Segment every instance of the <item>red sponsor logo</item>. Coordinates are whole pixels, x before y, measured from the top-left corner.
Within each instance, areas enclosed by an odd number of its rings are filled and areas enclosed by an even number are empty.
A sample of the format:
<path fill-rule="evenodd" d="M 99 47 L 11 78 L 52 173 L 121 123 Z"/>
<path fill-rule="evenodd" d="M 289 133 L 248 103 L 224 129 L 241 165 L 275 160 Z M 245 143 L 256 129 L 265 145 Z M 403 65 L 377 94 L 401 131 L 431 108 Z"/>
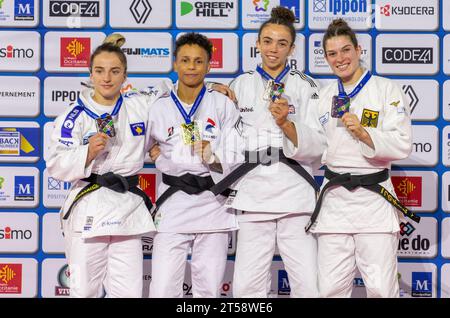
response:
<path fill-rule="evenodd" d="M 0 263 L 0 294 L 20 294 L 22 291 L 22 264 L 12 264 Z"/>
<path fill-rule="evenodd" d="M 88 67 L 90 63 L 90 53 L 91 39 L 89 38 L 62 37 L 60 40 L 60 67 Z"/>
<path fill-rule="evenodd" d="M 388 4 L 387 5 L 380 7 L 380 14 L 382 15 L 389 16 L 391 15 L 390 10 L 391 6 L 392 5 Z"/>
<path fill-rule="evenodd" d="M 406 206 L 416 207 L 422 205 L 422 177 L 418 176 L 412 177 L 392 176 L 391 179 L 396 193 L 398 198 L 402 204 Z"/>
<path fill-rule="evenodd" d="M 152 202 L 155 203 L 157 198 L 156 197 L 156 186 L 157 188 L 156 181 L 156 174 L 140 174 L 139 177 L 139 185 L 142 190 L 149 196 Z"/>
<path fill-rule="evenodd" d="M 209 38 L 209 39 L 213 46 L 212 50 L 212 54 L 211 58 L 210 63 L 211 68 L 222 68 L 223 66 L 223 39 L 221 38 Z"/>

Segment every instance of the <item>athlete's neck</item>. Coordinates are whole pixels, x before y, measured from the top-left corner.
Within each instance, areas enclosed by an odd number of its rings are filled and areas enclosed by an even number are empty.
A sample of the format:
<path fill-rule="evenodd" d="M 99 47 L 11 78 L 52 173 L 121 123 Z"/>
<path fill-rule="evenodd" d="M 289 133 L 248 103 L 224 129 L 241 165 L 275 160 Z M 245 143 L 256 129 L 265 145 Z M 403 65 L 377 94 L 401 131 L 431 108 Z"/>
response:
<path fill-rule="evenodd" d="M 281 65 L 278 67 L 274 69 L 270 68 L 265 65 L 262 65 L 263 70 L 269 74 L 272 78 L 276 78 L 284 69 L 287 66 L 285 65 Z"/>
<path fill-rule="evenodd" d="M 189 105 L 194 103 L 201 90 L 204 85 L 204 83 L 203 82 L 198 85 L 194 86 L 188 86 L 182 83 L 183 82 L 178 82 L 177 95 L 180 100 Z"/>
<path fill-rule="evenodd" d="M 360 66 L 350 77 L 346 78 L 341 78 L 342 83 L 346 86 L 350 86 L 358 82 L 362 76 L 364 72 L 365 71 L 363 67 Z"/>
<path fill-rule="evenodd" d="M 120 96 L 120 94 L 112 98 L 106 98 L 100 94 L 96 92 L 94 92 L 94 94 L 92 97 L 93 100 L 97 103 L 104 106 L 114 106 L 119 98 Z"/>

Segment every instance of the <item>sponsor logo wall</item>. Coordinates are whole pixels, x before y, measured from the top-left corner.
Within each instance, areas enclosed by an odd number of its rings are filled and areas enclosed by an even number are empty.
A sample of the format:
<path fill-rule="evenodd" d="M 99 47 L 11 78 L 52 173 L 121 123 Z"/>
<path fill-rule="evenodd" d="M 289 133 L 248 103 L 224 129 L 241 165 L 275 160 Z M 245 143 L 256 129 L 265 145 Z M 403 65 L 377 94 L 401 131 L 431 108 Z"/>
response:
<path fill-rule="evenodd" d="M 66 109 L 77 102 L 78 94 L 89 82 L 88 68 L 93 50 L 112 32 L 121 32 L 127 39 L 122 48 L 128 59 L 128 78 L 121 93 L 147 92 L 161 82 L 177 80 L 172 65 L 174 42 L 181 33 L 195 31 L 207 35 L 213 43 L 210 80 L 226 84 L 243 72 L 255 69 L 261 58 L 256 46 L 258 28 L 269 16 L 272 8 L 279 5 L 289 8 L 295 14 L 297 34 L 294 53 L 289 60 L 291 68 L 310 74 L 323 86 L 333 82 L 333 76 L 323 54 L 322 36 L 328 24 L 335 18 L 344 18 L 356 31 L 362 50 L 362 61 L 374 74 L 392 78 L 404 93 L 413 122 L 413 149 L 409 158 L 396 162 L 392 170 L 392 187 L 401 202 L 422 216 L 422 223 L 401 219 L 398 249 L 401 296 L 414 298 L 435 297 L 450 297 L 450 173 L 446 171 L 450 165 L 450 81 L 450 1 L 444 0 L 215 0 L 67 0 L 0 0 L 0 184 L 0 297 L 69 297 L 67 264 L 64 255 L 64 242 L 58 213 L 72 185 L 69 181 L 54 179 L 49 175 L 45 165 L 54 119 Z M 277 251 L 271 270 L 271 297 L 290 297 L 289 279 Z M 146 164 L 140 175 L 140 185 L 154 202 L 159 194 L 156 186 L 161 182 L 161 175 L 147 159 Z M 236 237 L 235 233 L 230 236 L 227 269 L 222 290 L 222 297 L 231 297 Z M 144 296 L 148 295 L 148 288 L 151 278 L 151 256 L 154 235 L 145 235 L 142 239 L 145 261 Z M 366 297 L 365 286 L 360 274 L 354 277 L 353 297 Z M 183 287 L 185 297 L 192 297 L 190 277 L 186 277 Z M 316 176 L 322 176 L 324 171 L 318 170 Z"/>

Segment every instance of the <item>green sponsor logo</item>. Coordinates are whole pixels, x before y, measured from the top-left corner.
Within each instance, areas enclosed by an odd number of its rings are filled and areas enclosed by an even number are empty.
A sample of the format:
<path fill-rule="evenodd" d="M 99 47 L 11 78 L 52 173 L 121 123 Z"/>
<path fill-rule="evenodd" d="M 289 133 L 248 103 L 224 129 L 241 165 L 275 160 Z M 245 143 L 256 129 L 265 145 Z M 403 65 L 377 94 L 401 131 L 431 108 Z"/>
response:
<path fill-rule="evenodd" d="M 194 8 L 192 4 L 188 2 L 181 2 L 181 16 L 183 16 L 190 13 L 193 9 Z"/>

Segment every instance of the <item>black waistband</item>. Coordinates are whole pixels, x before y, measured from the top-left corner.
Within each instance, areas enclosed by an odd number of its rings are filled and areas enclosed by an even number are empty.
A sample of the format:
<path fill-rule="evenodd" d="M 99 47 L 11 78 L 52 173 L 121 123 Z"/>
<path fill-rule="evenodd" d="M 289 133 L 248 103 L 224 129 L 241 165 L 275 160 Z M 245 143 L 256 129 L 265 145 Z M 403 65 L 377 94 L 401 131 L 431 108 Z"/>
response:
<path fill-rule="evenodd" d="M 405 207 L 386 189 L 379 184 L 389 179 L 389 170 L 385 169 L 376 173 L 360 175 L 353 175 L 349 173 L 340 174 L 332 171 L 325 167 L 325 177 L 330 181 L 322 188 L 313 213 L 309 222 L 305 228 L 307 233 L 311 227 L 315 222 L 319 214 L 325 192 L 332 186 L 342 186 L 350 191 L 360 187 L 362 187 L 371 191 L 377 193 L 406 216 L 416 222 L 420 222 L 420 217 L 416 215 Z"/>
<path fill-rule="evenodd" d="M 245 162 L 239 166 L 217 184 L 210 189 L 216 195 L 222 192 L 229 187 L 240 178 L 261 164 L 262 165 L 268 166 L 278 162 L 282 162 L 288 166 L 307 181 L 312 186 L 317 193 L 321 189 L 313 177 L 296 161 L 285 156 L 283 152 L 282 148 L 269 147 L 269 148 L 254 152 L 245 151 Z"/>
<path fill-rule="evenodd" d="M 173 176 L 162 173 L 162 182 L 170 186 L 156 201 L 155 204 L 155 208 L 152 212 L 152 217 L 154 217 L 156 213 L 163 203 L 172 195 L 178 191 L 182 191 L 190 195 L 194 194 L 198 194 L 204 191 L 209 191 L 214 184 L 214 182 L 210 175 L 203 177 L 187 173 L 181 176 Z"/>
<path fill-rule="evenodd" d="M 139 175 L 135 175 L 126 177 L 110 172 L 102 175 L 93 173 L 87 178 L 81 179 L 89 184 L 82 188 L 78 194 L 77 194 L 68 210 L 63 217 L 63 219 L 67 219 L 70 215 L 72 210 L 75 205 L 80 199 L 86 195 L 95 191 L 102 187 L 105 187 L 115 192 L 124 193 L 128 191 L 133 193 L 139 196 L 143 199 L 146 206 L 149 211 L 151 211 L 153 205 L 149 197 L 141 189 L 137 187 L 139 183 Z"/>

